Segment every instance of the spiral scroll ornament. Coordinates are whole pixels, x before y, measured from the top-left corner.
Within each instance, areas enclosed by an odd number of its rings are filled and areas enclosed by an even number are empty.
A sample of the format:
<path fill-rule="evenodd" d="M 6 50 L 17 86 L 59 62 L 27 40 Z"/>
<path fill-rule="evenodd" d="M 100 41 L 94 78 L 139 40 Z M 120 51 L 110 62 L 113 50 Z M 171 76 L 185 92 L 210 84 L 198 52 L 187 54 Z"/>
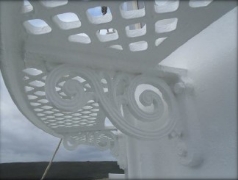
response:
<path fill-rule="evenodd" d="M 156 121 L 162 117 L 162 116 L 165 111 L 165 101 L 164 103 L 162 97 L 154 91 L 147 89 L 142 92 L 139 97 L 139 100 L 143 106 L 148 106 L 153 105 L 154 107 L 153 111 L 149 113 L 140 108 L 134 97 L 134 93 L 135 93 L 137 87 L 141 84 L 148 84 L 153 86 L 164 92 L 163 97 L 165 94 L 167 98 L 169 103 L 172 103 L 172 100 L 171 100 L 169 95 L 167 95 L 167 91 L 169 91 L 169 90 L 164 82 L 160 79 L 154 79 L 148 78 L 141 76 L 137 76 L 132 82 L 128 88 L 127 99 L 128 97 L 128 103 L 130 108 L 133 113 L 138 119 L 139 120 L 147 122 Z"/>
<path fill-rule="evenodd" d="M 112 77 L 108 75 L 104 71 L 103 76 L 99 71 L 85 68 L 82 68 L 70 65 L 60 65 L 51 71 L 46 80 L 46 94 L 50 102 L 60 109 L 70 111 L 76 111 L 85 105 L 89 100 L 93 100 L 99 103 L 101 109 L 111 121 L 115 127 L 125 134 L 144 139 L 154 139 L 168 134 L 174 127 L 179 116 L 177 108 L 176 100 L 170 88 L 165 81 L 155 76 L 137 75 L 138 76 L 124 73 L 118 73 Z M 90 90 L 85 90 L 77 80 L 68 80 L 64 85 L 64 90 L 67 95 L 68 99 L 63 97 L 57 92 L 55 87 L 59 79 L 72 73 L 84 78 L 90 86 Z M 137 92 L 141 85 L 146 85 L 142 92 Z M 106 81 L 107 87 L 107 92 L 104 91 L 105 83 L 103 85 L 102 80 Z M 133 122 L 127 119 L 133 119 Z M 150 125 L 154 128 L 149 128 Z"/>
<path fill-rule="evenodd" d="M 47 99 L 54 104 L 57 108 L 62 109 L 68 111 L 76 111 L 82 108 L 89 100 L 93 100 L 93 93 L 89 92 L 86 93 L 83 86 L 81 85 L 79 81 L 71 79 L 66 81 L 63 87 L 64 93 L 70 97 L 69 99 L 63 98 L 57 93 L 56 88 L 57 84 L 62 77 L 69 75 L 70 69 L 68 68 L 61 68 L 61 70 L 59 71 L 52 71 L 49 75 L 46 80 L 46 84 L 45 88 Z"/>

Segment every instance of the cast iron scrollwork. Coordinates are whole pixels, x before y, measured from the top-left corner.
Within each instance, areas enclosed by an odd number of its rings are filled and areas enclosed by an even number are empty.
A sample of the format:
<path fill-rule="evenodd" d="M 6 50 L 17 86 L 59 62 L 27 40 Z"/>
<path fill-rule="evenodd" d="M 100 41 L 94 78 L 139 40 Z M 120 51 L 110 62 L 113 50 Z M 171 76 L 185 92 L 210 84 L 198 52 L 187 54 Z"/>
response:
<path fill-rule="evenodd" d="M 99 103 L 106 115 L 112 122 L 114 126 L 124 133 L 138 138 L 147 139 L 154 139 L 168 134 L 174 127 L 178 118 L 178 112 L 175 98 L 170 88 L 165 81 L 156 76 L 134 75 L 123 73 L 118 73 L 112 77 L 105 73 L 102 75 L 99 71 L 65 64 L 57 67 L 50 72 L 46 80 L 46 84 L 45 89 L 48 100 L 60 109 L 70 111 L 76 111 L 85 105 L 89 100 L 93 100 Z M 91 87 L 89 90 L 85 90 L 78 80 L 68 80 L 64 85 L 64 91 L 70 98 L 64 98 L 59 94 L 57 92 L 55 88 L 58 81 L 63 77 L 73 73 L 85 79 Z M 140 85 L 144 86 L 143 92 L 137 92 Z M 105 82 L 107 85 L 107 90 L 105 93 Z M 134 122 L 127 119 L 132 118 Z M 149 126 L 153 127 L 152 130 Z"/>

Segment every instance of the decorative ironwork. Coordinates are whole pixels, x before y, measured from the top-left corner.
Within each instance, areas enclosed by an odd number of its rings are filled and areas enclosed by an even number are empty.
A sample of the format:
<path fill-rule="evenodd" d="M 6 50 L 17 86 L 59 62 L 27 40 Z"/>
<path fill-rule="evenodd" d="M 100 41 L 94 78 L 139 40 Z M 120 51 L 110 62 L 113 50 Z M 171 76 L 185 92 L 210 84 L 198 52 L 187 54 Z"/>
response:
<path fill-rule="evenodd" d="M 68 111 L 76 112 L 90 100 L 98 103 L 102 108 L 104 112 L 118 129 L 133 136 L 143 138 L 158 138 L 161 136 L 165 135 L 172 130 L 179 116 L 176 103 L 174 96 L 166 82 L 158 77 L 140 75 L 136 76 L 120 73 L 111 78 L 105 73 L 101 77 L 97 71 L 70 65 L 61 65 L 50 72 L 46 79 L 46 86 L 45 84 L 46 95 L 50 101 L 58 108 L 63 111 L 67 110 Z M 72 74 L 78 77 L 85 79 L 85 83 L 88 83 L 90 88 L 88 90 L 84 89 L 80 82 L 76 80 L 68 79 L 64 84 L 62 88 L 64 93 L 70 97 L 66 99 L 57 92 L 56 87 L 62 77 L 70 76 Z M 136 127 L 128 121 L 128 115 L 133 116 L 137 123 L 141 123 L 141 128 Z M 140 85 L 144 85 L 144 91 L 137 95 L 139 99 L 135 99 L 136 94 L 135 93 L 137 89 Z M 153 128 L 146 129 L 144 125 L 149 123 L 153 123 Z M 105 82 L 107 85 L 107 91 L 104 92 L 103 87 L 105 86 Z M 152 108 L 146 110 L 149 105 Z"/>

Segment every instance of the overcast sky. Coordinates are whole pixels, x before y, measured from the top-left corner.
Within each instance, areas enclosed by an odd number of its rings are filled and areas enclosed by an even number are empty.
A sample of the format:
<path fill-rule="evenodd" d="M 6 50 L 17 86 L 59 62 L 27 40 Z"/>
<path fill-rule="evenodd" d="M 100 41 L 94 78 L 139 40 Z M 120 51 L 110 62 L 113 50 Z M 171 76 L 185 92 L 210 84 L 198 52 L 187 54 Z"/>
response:
<path fill-rule="evenodd" d="M 13 102 L 7 90 L 3 81 L 1 73 L 0 74 L 1 96 L 1 122 L 0 161 L 1 163 L 10 162 L 25 162 L 46 161 L 50 160 L 57 146 L 60 139 L 46 133 L 40 129 L 35 126 L 23 116 Z M 58 151 L 54 161 L 115 161 L 114 157 L 110 153 L 109 151 L 101 151 L 94 147 L 90 146 L 80 145 L 76 150 L 72 151 L 66 150 L 62 144 Z"/>

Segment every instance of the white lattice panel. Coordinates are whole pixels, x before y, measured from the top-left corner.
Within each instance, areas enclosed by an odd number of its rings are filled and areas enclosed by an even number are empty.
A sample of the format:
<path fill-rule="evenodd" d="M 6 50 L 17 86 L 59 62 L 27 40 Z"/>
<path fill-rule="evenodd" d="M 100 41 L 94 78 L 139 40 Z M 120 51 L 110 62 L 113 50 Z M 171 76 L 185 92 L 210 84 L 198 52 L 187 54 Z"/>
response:
<path fill-rule="evenodd" d="M 138 6 L 132 1 L 125 2 L 121 1 L 64 1 L 25 1 L 23 8 L 24 13 L 19 15 L 22 23 L 24 27 L 23 31 L 27 32 L 27 37 L 25 40 L 25 46 L 29 53 L 37 53 L 44 54 L 49 61 L 79 64 L 88 66 L 101 67 L 112 69 L 117 69 L 129 71 L 145 71 L 148 67 L 152 67 L 161 61 L 190 38 L 194 36 L 218 18 L 232 6 L 227 3 L 226 7 L 221 3 L 210 0 L 203 1 L 201 0 L 182 1 L 176 0 L 168 1 L 139 1 Z M 101 12 L 101 6 L 107 7 L 107 12 L 104 16 Z M 50 58 L 53 55 L 56 59 Z M 108 31 L 111 33 L 104 33 Z"/>
<path fill-rule="evenodd" d="M 57 131 L 62 131 L 65 129 L 67 133 L 67 128 L 71 128 L 71 131 L 76 128 L 76 131 L 83 130 L 90 130 L 90 127 L 97 126 L 97 128 L 103 128 L 103 123 L 105 118 L 98 116 L 99 108 L 99 104 L 93 101 L 89 101 L 87 105 L 80 109 L 76 112 L 67 112 L 61 111 L 52 105 L 47 99 L 45 93 L 45 81 L 47 73 L 42 71 L 31 68 L 24 69 L 25 77 L 24 75 L 25 92 L 27 95 L 28 101 L 36 115 L 42 122 L 51 128 Z M 58 93 L 67 99 L 67 95 L 62 91 L 62 87 L 67 79 L 76 79 L 84 84 L 85 90 L 86 91 L 91 88 L 88 83 L 84 83 L 86 81 L 80 77 L 76 76 L 68 76 L 61 80 L 56 87 Z"/>

